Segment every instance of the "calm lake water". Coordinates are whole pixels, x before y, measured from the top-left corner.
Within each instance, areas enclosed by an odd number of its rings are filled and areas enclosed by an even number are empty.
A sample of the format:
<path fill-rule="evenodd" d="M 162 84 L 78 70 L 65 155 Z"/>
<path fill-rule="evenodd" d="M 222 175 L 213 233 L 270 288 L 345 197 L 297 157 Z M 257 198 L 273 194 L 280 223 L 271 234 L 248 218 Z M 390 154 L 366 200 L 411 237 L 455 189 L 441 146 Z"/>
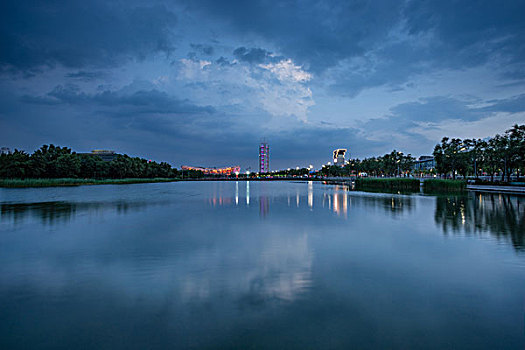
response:
<path fill-rule="evenodd" d="M 86 186 L 66 188 L 20 189 L 0 189 L 0 348 L 5 349 L 287 349 L 411 349 L 521 349 L 525 347 L 525 197 L 474 193 L 463 196 L 429 196 L 350 192 L 343 187 L 304 182 L 183 182 L 175 183 Z"/>

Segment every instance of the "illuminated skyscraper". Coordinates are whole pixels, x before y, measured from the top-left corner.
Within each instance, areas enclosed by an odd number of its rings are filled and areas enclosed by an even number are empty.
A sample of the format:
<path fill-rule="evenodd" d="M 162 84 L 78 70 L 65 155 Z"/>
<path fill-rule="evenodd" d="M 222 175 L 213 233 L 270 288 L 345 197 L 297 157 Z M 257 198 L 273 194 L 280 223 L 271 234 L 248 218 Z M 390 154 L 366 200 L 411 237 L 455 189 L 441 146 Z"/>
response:
<path fill-rule="evenodd" d="M 260 145 L 259 150 L 259 173 L 266 173 L 270 171 L 269 164 L 269 145 L 267 142 L 263 141 Z"/>
<path fill-rule="evenodd" d="M 337 149 L 333 151 L 333 159 L 334 165 L 337 165 L 343 167 L 345 162 L 345 155 L 347 151 L 347 149 Z"/>

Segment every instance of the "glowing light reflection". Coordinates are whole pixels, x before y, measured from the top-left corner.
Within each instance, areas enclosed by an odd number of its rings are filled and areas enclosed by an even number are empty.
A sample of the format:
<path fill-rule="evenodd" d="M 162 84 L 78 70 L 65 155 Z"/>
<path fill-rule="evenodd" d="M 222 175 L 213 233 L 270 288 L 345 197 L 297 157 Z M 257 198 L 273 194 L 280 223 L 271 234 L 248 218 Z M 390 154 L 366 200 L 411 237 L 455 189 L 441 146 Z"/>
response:
<path fill-rule="evenodd" d="M 313 208 L 313 183 L 312 181 L 308 181 L 308 206 L 311 208 Z"/>

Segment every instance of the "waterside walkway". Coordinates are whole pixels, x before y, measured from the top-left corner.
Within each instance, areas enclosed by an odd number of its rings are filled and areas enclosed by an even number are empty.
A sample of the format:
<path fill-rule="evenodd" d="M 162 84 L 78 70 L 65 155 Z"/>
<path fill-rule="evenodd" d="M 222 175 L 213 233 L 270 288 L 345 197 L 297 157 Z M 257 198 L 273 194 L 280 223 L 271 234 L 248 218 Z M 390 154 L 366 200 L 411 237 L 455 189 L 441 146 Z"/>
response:
<path fill-rule="evenodd" d="M 517 186 L 501 186 L 479 185 L 467 185 L 467 190 L 486 192 L 510 193 L 525 194 L 525 187 Z"/>

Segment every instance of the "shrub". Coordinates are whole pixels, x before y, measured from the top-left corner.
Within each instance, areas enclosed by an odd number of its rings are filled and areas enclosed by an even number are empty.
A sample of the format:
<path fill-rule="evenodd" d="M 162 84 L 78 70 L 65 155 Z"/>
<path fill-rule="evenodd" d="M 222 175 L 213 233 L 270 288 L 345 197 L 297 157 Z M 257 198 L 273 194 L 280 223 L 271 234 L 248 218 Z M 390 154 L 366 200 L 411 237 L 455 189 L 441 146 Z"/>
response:
<path fill-rule="evenodd" d="M 395 190 L 412 191 L 419 191 L 420 187 L 420 179 L 404 178 L 357 178 L 355 184 L 355 188 L 358 190 L 365 189 L 380 190 L 391 191 Z"/>
<path fill-rule="evenodd" d="M 467 184 L 465 180 L 461 180 L 439 179 L 429 179 L 424 181 L 423 187 L 425 192 L 458 192 L 466 190 L 466 184 Z"/>

